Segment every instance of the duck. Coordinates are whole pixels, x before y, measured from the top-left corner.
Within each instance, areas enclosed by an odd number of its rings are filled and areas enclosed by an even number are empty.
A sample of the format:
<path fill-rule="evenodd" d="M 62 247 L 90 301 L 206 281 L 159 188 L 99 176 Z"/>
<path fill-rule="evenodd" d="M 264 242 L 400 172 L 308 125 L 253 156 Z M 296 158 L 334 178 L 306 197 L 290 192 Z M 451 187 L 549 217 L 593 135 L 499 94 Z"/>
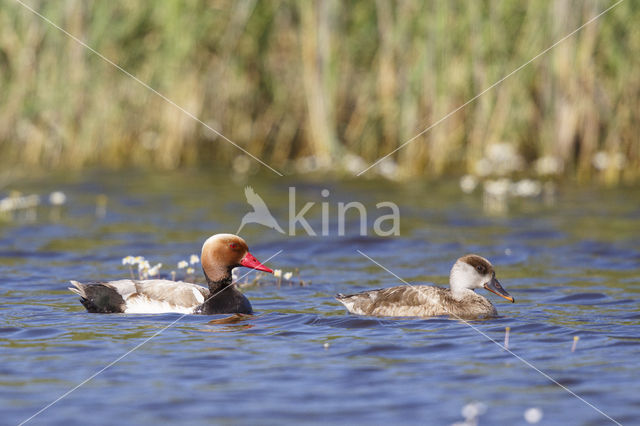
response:
<path fill-rule="evenodd" d="M 483 257 L 475 254 L 468 254 L 458 259 L 451 268 L 449 280 L 450 288 L 422 285 L 417 286 L 407 285 L 367 291 L 348 295 L 338 294 L 335 298 L 344 305 L 350 313 L 361 315 L 376 316 L 407 317 L 429 317 L 447 315 L 457 318 L 464 319 L 497 316 L 497 311 L 493 304 L 485 297 L 475 292 L 476 289 L 483 288 L 513 303 L 515 299 L 505 290 L 497 279 L 494 268 L 490 261 Z"/>
<path fill-rule="evenodd" d="M 203 244 L 201 254 L 201 263 L 208 287 L 187 282 L 158 279 L 139 280 L 127 279 L 105 282 L 81 283 L 77 281 L 70 281 L 73 286 L 68 289 L 80 297 L 80 302 L 90 313 L 167 313 L 171 312 L 187 314 L 253 314 L 252 304 L 232 283 L 232 269 L 241 266 L 270 273 L 274 272 L 265 266 L 250 253 L 247 243 L 238 235 L 221 233 L 211 236 Z"/>

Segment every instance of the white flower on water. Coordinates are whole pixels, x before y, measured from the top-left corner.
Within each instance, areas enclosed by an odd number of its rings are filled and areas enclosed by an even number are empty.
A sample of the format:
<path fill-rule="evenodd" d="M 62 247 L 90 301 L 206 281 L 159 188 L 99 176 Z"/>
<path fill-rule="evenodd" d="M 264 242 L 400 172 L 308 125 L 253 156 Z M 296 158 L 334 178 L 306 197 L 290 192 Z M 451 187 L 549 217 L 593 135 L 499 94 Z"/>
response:
<path fill-rule="evenodd" d="M 144 279 L 148 278 L 148 274 L 150 267 L 149 261 L 143 260 L 140 262 L 138 262 L 138 269 L 139 277 L 140 279 Z"/>
<path fill-rule="evenodd" d="M 539 408 L 535 407 L 527 409 L 524 413 L 524 417 L 527 422 L 528 423 L 533 424 L 537 423 L 541 420 L 543 416 L 543 411 Z"/>
<path fill-rule="evenodd" d="M 511 185 L 511 194 L 515 196 L 524 197 L 534 197 L 539 195 L 542 191 L 542 186 L 541 182 L 529 179 L 523 179 Z"/>
<path fill-rule="evenodd" d="M 177 266 L 179 269 L 183 269 L 189 266 L 188 262 L 184 260 L 180 260 L 182 261 L 178 262 Z"/>
<path fill-rule="evenodd" d="M 162 266 L 162 263 L 159 263 L 155 265 L 148 270 L 148 275 L 153 277 L 154 276 L 158 275 L 159 271 Z"/>
<path fill-rule="evenodd" d="M 484 190 L 485 194 L 495 197 L 502 197 L 506 196 L 509 191 L 511 185 L 511 181 L 505 177 L 501 179 L 493 180 L 488 180 L 484 182 Z"/>
<path fill-rule="evenodd" d="M 247 174 L 249 172 L 252 165 L 251 160 L 248 156 L 244 155 L 239 155 L 233 159 L 232 163 L 232 167 L 235 172 L 241 175 Z"/>
<path fill-rule="evenodd" d="M 367 167 L 368 163 L 361 157 L 352 153 L 348 152 L 343 155 L 342 160 L 343 167 L 348 171 L 355 174 L 361 171 Z"/>
<path fill-rule="evenodd" d="M 143 262 L 145 262 L 145 258 L 141 256 L 137 256 L 133 258 L 132 264 L 139 264 Z"/>
<path fill-rule="evenodd" d="M 199 258 L 196 254 L 192 254 L 190 257 L 189 263 L 192 265 L 193 265 L 200 262 Z"/>
<path fill-rule="evenodd" d="M 592 163 L 595 168 L 599 170 L 604 170 L 610 168 L 621 170 L 625 165 L 627 160 L 625 155 L 619 152 L 615 152 L 610 154 L 604 151 L 599 151 L 595 153 L 592 159 Z"/>
<path fill-rule="evenodd" d="M 486 412 L 487 408 L 486 404 L 479 402 L 475 401 L 467 404 L 462 408 L 461 413 L 465 420 L 470 420 L 475 419 Z"/>
<path fill-rule="evenodd" d="M 24 209 L 28 209 L 36 207 L 40 204 L 40 200 L 38 195 L 34 195 L 22 196 L 18 191 L 14 191 L 7 197 L 0 200 L 0 212 L 10 211 L 15 210 Z"/>
<path fill-rule="evenodd" d="M 279 278 L 282 276 L 282 270 L 277 269 L 276 268 L 273 272 L 274 277 Z"/>
<path fill-rule="evenodd" d="M 126 257 L 122 259 L 122 265 L 133 265 L 134 263 L 134 257 L 132 256 L 126 256 Z"/>
<path fill-rule="evenodd" d="M 291 272 L 287 272 L 283 274 L 284 279 L 286 280 L 290 280 L 293 275 L 293 273 Z"/>
<path fill-rule="evenodd" d="M 146 260 L 144 260 L 138 263 L 138 270 L 141 271 L 145 271 L 149 270 L 150 266 L 149 262 Z"/>
<path fill-rule="evenodd" d="M 592 159 L 592 163 L 595 168 L 599 170 L 603 170 L 607 168 L 609 163 L 609 157 L 607 153 L 603 151 L 598 151 L 600 152 L 595 153 Z"/>
<path fill-rule="evenodd" d="M 50 204 L 55 205 L 61 205 L 65 204 L 67 196 L 62 192 L 60 191 L 55 191 L 50 194 L 49 199 Z"/>
<path fill-rule="evenodd" d="M 186 273 L 190 275 L 194 274 L 195 271 L 194 268 L 190 267 L 188 269 L 187 267 Z"/>
<path fill-rule="evenodd" d="M 380 175 L 388 179 L 393 180 L 398 177 L 398 170 L 399 168 L 396 162 L 388 157 L 378 163 L 377 169 Z"/>
<path fill-rule="evenodd" d="M 0 199 L 0 212 L 4 212 L 13 210 L 14 209 L 13 205 L 13 201 L 12 198 L 8 197 L 6 198 Z"/>
<path fill-rule="evenodd" d="M 508 210 L 508 199 L 509 193 L 512 183 L 509 178 L 500 178 L 502 179 L 488 180 L 483 183 L 483 208 L 487 214 L 505 214 Z"/>
<path fill-rule="evenodd" d="M 237 268 L 234 268 L 232 271 L 232 281 L 237 281 L 239 277 L 237 270 Z"/>
<path fill-rule="evenodd" d="M 563 165 L 562 161 L 558 158 L 553 156 L 543 156 L 535 161 L 534 167 L 537 174 L 541 176 L 556 175 L 560 174 L 563 170 Z"/>
<path fill-rule="evenodd" d="M 477 175 L 484 177 L 489 175 L 500 176 L 504 176 L 514 172 L 523 170 L 525 162 L 523 157 L 518 153 L 516 147 L 512 144 L 503 142 L 501 143 L 495 143 L 488 145 L 485 151 L 485 156 L 475 163 L 475 171 Z"/>
<path fill-rule="evenodd" d="M 489 145 L 486 149 L 485 155 L 493 165 L 493 174 L 504 175 L 516 171 L 521 171 L 524 166 L 524 158 L 518 153 L 516 148 L 513 144 L 505 142 L 497 143 Z"/>
<path fill-rule="evenodd" d="M 478 184 L 478 180 L 475 176 L 467 174 L 461 178 L 459 183 L 460 187 L 464 193 L 469 194 L 473 192 L 477 186 Z"/>

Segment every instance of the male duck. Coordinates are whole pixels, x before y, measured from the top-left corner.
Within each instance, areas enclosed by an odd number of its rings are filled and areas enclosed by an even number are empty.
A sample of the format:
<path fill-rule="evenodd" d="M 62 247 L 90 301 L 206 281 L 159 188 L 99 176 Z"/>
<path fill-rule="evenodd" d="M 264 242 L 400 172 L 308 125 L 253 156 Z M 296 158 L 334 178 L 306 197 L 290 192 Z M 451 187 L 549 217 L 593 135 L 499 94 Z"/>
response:
<path fill-rule="evenodd" d="M 377 316 L 397 316 L 427 317 L 443 315 L 450 315 L 456 318 L 472 318 L 498 315 L 496 309 L 488 299 L 474 292 L 475 288 L 484 288 L 514 303 L 514 299 L 501 285 L 496 278 L 492 264 L 486 259 L 477 255 L 471 254 L 459 258 L 453 266 L 450 273 L 450 289 L 431 286 L 399 286 L 347 295 L 337 294 L 336 299 L 346 306 L 348 311 L 355 314 Z"/>
<path fill-rule="evenodd" d="M 81 296 L 80 301 L 90 313 L 163 313 L 170 312 L 200 314 L 212 314 L 233 313 L 252 314 L 252 307 L 248 299 L 232 285 L 231 269 L 241 266 L 272 273 L 273 271 L 260 263 L 249 251 L 246 242 L 241 238 L 232 234 L 218 234 L 210 237 L 202 244 L 201 261 L 208 288 L 187 282 L 158 279 L 144 280 L 134 280 L 126 279 L 108 282 L 82 283 L 70 281 L 74 287 L 68 289 Z"/>

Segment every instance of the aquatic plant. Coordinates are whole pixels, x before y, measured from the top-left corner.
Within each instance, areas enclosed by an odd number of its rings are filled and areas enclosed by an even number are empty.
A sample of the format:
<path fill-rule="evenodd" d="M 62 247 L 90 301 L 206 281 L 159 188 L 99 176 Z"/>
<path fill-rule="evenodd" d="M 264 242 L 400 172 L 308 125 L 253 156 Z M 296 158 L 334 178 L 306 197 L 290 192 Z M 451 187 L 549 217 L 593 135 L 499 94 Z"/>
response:
<path fill-rule="evenodd" d="M 126 256 L 126 257 L 122 259 L 122 265 L 129 265 L 130 275 L 133 280 L 134 277 L 133 266 L 135 263 L 135 258 L 132 256 Z"/>
<path fill-rule="evenodd" d="M 139 279 L 147 279 L 149 275 L 148 276 L 148 272 L 150 268 L 150 264 L 147 260 L 143 259 L 142 260 L 138 262 L 138 271 Z"/>
<path fill-rule="evenodd" d="M 153 277 L 159 275 L 160 268 L 162 267 L 162 263 L 159 263 L 148 269 L 147 274 L 148 277 Z"/>
<path fill-rule="evenodd" d="M 40 196 L 35 194 L 25 195 L 18 191 L 12 191 L 7 197 L 0 199 L 0 220 L 5 220 L 10 221 L 16 218 L 22 219 L 28 222 L 34 222 L 37 218 L 37 209 L 40 204 Z"/>
<path fill-rule="evenodd" d="M 195 269 L 189 266 L 190 264 L 194 264 L 199 262 L 199 258 L 195 255 L 191 255 L 190 262 L 186 261 L 187 260 L 182 260 L 177 263 L 177 268 L 180 270 L 185 270 L 185 274 L 184 279 L 187 280 L 194 278 Z M 177 274 L 175 270 L 170 271 L 171 280 L 176 280 Z M 163 264 L 158 264 L 161 266 Z"/>
<path fill-rule="evenodd" d="M 579 336 L 574 336 L 573 339 L 573 343 L 571 348 L 571 352 L 575 352 L 576 348 L 577 348 L 577 344 L 579 340 Z"/>
<path fill-rule="evenodd" d="M 57 2 L 38 2 L 37 10 L 273 167 L 292 173 L 339 171 L 354 174 L 398 147 L 611 5 L 603 1 L 470 2 L 247 2 L 218 1 L 215 8 L 204 2 L 75 2 L 69 8 Z M 563 176 L 612 184 L 640 179 L 640 140 L 638 58 L 640 7 L 627 0 L 379 164 L 364 176 L 380 175 L 392 179 L 486 172 L 485 156 L 509 159 L 504 166 L 544 176 Z M 255 173 L 258 163 L 120 72 L 15 3 L 0 10 L 0 74 L 4 94 L 0 99 L 0 162 L 7 167 L 69 168 L 142 166 L 168 169 L 228 162 L 235 174 Z M 107 201 L 98 199 L 96 214 L 103 218 Z"/>
<path fill-rule="evenodd" d="M 194 277 L 195 269 L 191 267 L 188 267 L 186 270 L 186 279 L 188 280 L 192 280 Z"/>
<path fill-rule="evenodd" d="M 121 261 L 122 265 L 126 265 L 129 267 L 131 278 L 135 278 L 133 270 L 133 266 L 137 264 L 138 279 L 146 279 L 159 275 L 159 271 L 162 266 L 162 263 L 158 263 L 152 267 L 151 266 L 148 260 L 141 256 L 129 256 L 124 257 Z"/>
<path fill-rule="evenodd" d="M 307 286 L 312 283 L 309 281 L 305 281 L 301 279 L 293 280 L 294 275 L 299 277 L 299 270 L 285 272 L 276 269 L 273 274 L 265 274 L 261 272 L 256 273 L 253 279 L 249 282 L 248 275 L 245 275 L 245 281 L 241 283 L 237 282 L 240 278 L 232 271 L 233 280 L 240 287 L 261 286 L 274 284 L 279 287 L 283 284 L 290 286 L 296 285 L 303 286 Z M 271 278 L 275 278 L 275 283 Z"/>

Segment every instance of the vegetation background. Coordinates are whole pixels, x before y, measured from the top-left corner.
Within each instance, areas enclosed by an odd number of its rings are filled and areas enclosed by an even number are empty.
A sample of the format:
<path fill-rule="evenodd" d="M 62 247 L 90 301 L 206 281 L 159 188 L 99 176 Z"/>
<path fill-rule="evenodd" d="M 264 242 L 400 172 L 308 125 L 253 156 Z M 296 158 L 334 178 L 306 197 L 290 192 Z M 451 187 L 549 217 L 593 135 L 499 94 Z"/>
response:
<path fill-rule="evenodd" d="M 605 0 L 507 1 L 342 2 L 337 0 L 313 2 L 282 1 L 170 0 L 159 2 L 98 1 L 28 1 L 30 6 L 273 167 L 282 171 L 327 170 L 359 171 L 396 148 L 614 3 Z M 604 183 L 636 182 L 640 176 L 640 2 L 624 2 L 389 158 L 398 178 L 435 177 L 473 172 L 492 144 L 510 145 L 524 161 L 523 170 L 531 170 L 540 158 L 552 159 L 560 176 Z M 0 13 L 0 162 L 4 171 L 16 167 L 39 168 L 134 167 L 172 169 L 187 167 L 260 167 L 227 142 L 14 1 L 4 1 Z"/>

